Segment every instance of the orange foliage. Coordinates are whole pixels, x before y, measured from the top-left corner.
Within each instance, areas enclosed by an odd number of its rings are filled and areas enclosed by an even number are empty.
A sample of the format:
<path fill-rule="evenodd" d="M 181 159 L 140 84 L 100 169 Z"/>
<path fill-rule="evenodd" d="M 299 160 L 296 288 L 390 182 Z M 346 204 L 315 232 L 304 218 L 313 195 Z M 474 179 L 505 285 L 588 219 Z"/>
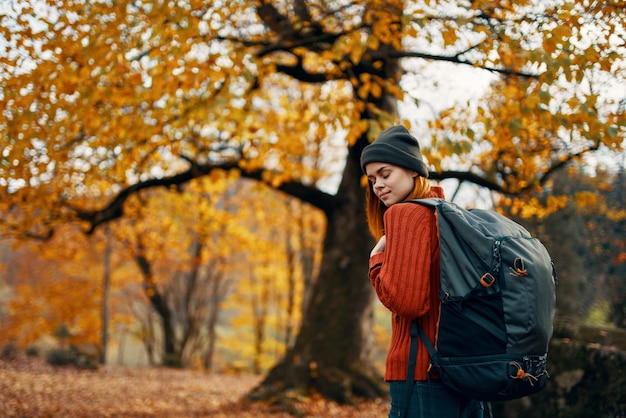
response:
<path fill-rule="evenodd" d="M 65 228 L 47 245 L 25 245 L 14 249 L 8 271 L 14 283 L 12 296 L 7 303 L 8 315 L 0 324 L 0 329 L 5 341 L 14 341 L 18 346 L 23 347 L 44 337 L 54 335 L 61 326 L 67 326 L 72 336 L 68 339 L 68 343 L 82 343 L 87 342 L 98 343 L 100 326 L 99 308 L 102 296 L 101 281 L 101 271 L 93 257 L 90 243 L 80 231 Z"/>

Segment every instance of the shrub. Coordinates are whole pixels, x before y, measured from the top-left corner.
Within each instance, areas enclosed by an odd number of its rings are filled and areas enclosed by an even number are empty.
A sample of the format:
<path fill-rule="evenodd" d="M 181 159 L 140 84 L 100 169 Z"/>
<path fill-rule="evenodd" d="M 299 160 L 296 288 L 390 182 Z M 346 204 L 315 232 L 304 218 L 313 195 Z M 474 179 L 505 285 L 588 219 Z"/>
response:
<path fill-rule="evenodd" d="M 27 356 L 36 357 L 40 356 L 39 355 L 39 349 L 38 347 L 33 345 L 30 345 L 26 347 L 25 352 Z"/>
<path fill-rule="evenodd" d="M 13 360 L 17 357 L 18 351 L 15 345 L 11 342 L 10 342 L 4 346 L 0 352 L 0 359 L 9 360 Z"/>
<path fill-rule="evenodd" d="M 66 366 L 70 365 L 82 369 L 88 369 L 93 370 L 98 368 L 98 360 L 97 355 L 82 350 L 76 346 L 72 346 L 68 349 L 64 348 L 59 348 L 51 350 L 47 353 L 46 358 L 47 363 L 54 366 Z"/>
<path fill-rule="evenodd" d="M 75 360 L 75 354 L 72 350 L 61 348 L 53 349 L 48 352 L 46 356 L 46 362 L 51 365 L 56 366 L 63 366 L 70 365 L 74 364 Z"/>
<path fill-rule="evenodd" d="M 98 365 L 98 352 L 91 350 L 86 346 L 78 347 L 80 346 L 72 346 L 69 350 L 73 353 L 74 359 L 74 365 L 79 368 L 84 369 L 88 369 L 93 370 L 97 369 Z"/>

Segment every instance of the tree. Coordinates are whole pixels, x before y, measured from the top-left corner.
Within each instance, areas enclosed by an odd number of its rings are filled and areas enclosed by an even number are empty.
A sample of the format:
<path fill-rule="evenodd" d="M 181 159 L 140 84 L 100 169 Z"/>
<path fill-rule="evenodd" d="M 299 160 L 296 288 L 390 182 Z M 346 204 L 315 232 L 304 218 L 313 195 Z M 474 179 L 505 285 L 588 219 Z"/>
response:
<path fill-rule="evenodd" d="M 12 290 L 17 297 L 10 298 L 7 302 L 7 315 L 0 324 L 0 330 L 5 340 L 14 342 L 21 347 L 31 344 L 60 330 L 64 330 L 63 342 L 73 345 L 89 344 L 92 348 L 101 347 L 101 308 L 104 296 L 102 287 L 103 265 L 96 249 L 104 243 L 103 235 L 99 233 L 87 237 L 72 225 L 60 227 L 50 242 L 29 242 L 13 250 L 11 254 L 10 267 L 5 275 L 8 282 L 13 282 Z"/>
<path fill-rule="evenodd" d="M 559 290 L 557 298 L 557 315 L 572 322 L 577 318 L 587 318 L 592 308 L 607 304 L 606 320 L 624 329 L 624 309 L 626 298 L 626 259 L 624 252 L 626 245 L 626 212 L 623 208 L 626 177 L 623 166 L 616 169 L 599 168 L 592 175 L 579 165 L 575 164 L 555 175 L 549 186 L 537 196 L 542 202 L 555 196 L 569 196 L 568 201 L 562 210 L 544 217 L 537 217 L 522 220 L 544 238 L 551 251 L 559 278 Z"/>
<path fill-rule="evenodd" d="M 111 273 L 111 255 L 112 251 L 110 227 L 107 225 L 104 230 L 105 240 L 105 247 L 103 251 L 103 266 L 102 289 L 101 316 L 100 356 L 99 360 L 100 364 L 106 364 L 109 338 L 109 304 Z"/>
<path fill-rule="evenodd" d="M 210 367 L 214 340 L 214 328 L 217 323 L 220 303 L 226 293 L 229 283 L 228 274 L 234 275 L 237 268 L 236 258 L 238 253 L 252 244 L 253 236 L 248 229 L 255 226 L 236 221 L 244 217 L 238 214 L 241 205 L 240 196 L 248 191 L 244 185 L 234 186 L 236 178 L 229 177 L 223 172 L 215 171 L 211 177 L 192 181 L 176 191 L 160 190 L 151 190 L 140 193 L 141 199 L 132 199 L 127 206 L 131 221 L 129 226 L 118 234 L 118 239 L 126 243 L 127 250 L 132 256 L 141 275 L 144 296 L 158 317 L 158 333 L 147 332 L 148 351 L 163 358 L 162 363 L 171 366 L 189 366 L 194 358 L 202 357 L 205 364 Z M 149 314 L 144 321 L 146 330 L 152 329 Z M 202 334 L 208 326 L 208 335 Z"/>
<path fill-rule="evenodd" d="M 364 189 L 358 160 L 362 149 L 383 129 L 399 121 L 396 104 L 403 96 L 401 80 L 417 61 L 438 61 L 479 68 L 499 76 L 493 87 L 498 99 L 488 107 L 470 104 L 471 114 L 447 112 L 463 119 L 440 126 L 427 154 L 435 180 L 454 178 L 517 197 L 541 187 L 554 170 L 597 149 L 622 150 L 625 126 L 619 99 L 606 94 L 624 75 L 624 10 L 616 4 L 603 1 L 469 1 L 465 2 L 378 0 L 316 2 L 267 0 L 234 2 L 189 0 L 175 3 L 94 3 L 58 2 L 45 11 L 15 10 L 2 32 L 14 52 L 3 57 L 0 128 L 5 146 L 0 158 L 1 211 L 7 215 L 0 225 L 5 233 L 48 238 L 60 222 L 81 221 L 88 233 L 107 221 L 123 216 L 127 198 L 146 188 L 180 185 L 218 168 L 239 170 L 243 176 L 263 181 L 322 210 L 328 219 L 320 274 L 310 285 L 302 326 L 293 346 L 255 393 L 260 396 L 295 388 L 316 390 L 344 402 L 356 395 L 375 396 L 383 393 L 369 359 L 372 290 L 367 282 L 367 255 L 371 246 L 362 209 Z M 335 149 L 338 137 L 346 159 L 336 193 L 327 193 L 320 188 L 328 177 L 326 155 Z M 446 133 L 465 118 L 473 118 L 456 136 Z"/>

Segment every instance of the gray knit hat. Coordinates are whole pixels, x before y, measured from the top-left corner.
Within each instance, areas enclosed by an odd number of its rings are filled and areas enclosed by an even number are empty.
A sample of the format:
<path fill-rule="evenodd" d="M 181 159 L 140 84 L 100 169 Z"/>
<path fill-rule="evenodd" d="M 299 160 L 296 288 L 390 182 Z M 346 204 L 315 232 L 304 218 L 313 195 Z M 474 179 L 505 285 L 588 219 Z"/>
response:
<path fill-rule="evenodd" d="M 377 137 L 375 141 L 365 147 L 362 152 L 360 159 L 361 168 L 365 173 L 365 167 L 368 163 L 375 162 L 380 162 L 389 163 L 416 171 L 420 176 L 428 178 L 429 176 L 427 165 L 423 161 L 418 140 L 410 134 L 408 130 L 403 126 L 394 126 L 384 131 Z"/>

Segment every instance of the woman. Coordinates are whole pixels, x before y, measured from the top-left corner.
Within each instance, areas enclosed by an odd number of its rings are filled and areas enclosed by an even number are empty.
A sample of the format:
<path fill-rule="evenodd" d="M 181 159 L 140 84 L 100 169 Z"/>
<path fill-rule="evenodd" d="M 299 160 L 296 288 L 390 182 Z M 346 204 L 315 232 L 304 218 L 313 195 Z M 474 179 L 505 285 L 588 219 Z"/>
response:
<path fill-rule="evenodd" d="M 371 252 L 369 263 L 369 278 L 380 300 L 392 313 L 392 337 L 386 363 L 385 380 L 390 382 L 391 406 L 389 417 L 405 416 L 416 417 L 464 417 L 482 418 L 482 405 L 445 387 L 436 376 L 428 374 L 428 353 L 422 342 L 419 342 L 413 387 L 406 388 L 409 354 L 411 321 L 416 318 L 430 340 L 436 343 L 436 332 L 440 307 L 439 295 L 440 253 L 436 220 L 433 209 L 422 205 L 402 202 L 409 199 L 432 197 L 445 198 L 441 186 L 430 186 L 428 169 L 422 158 L 418 141 L 402 126 L 394 126 L 380 134 L 374 142 L 364 148 L 361 157 L 361 167 L 367 176 L 369 185 L 366 201 L 368 224 L 371 233 L 378 241 Z M 407 389 L 412 391 L 410 402 L 407 406 Z"/>

